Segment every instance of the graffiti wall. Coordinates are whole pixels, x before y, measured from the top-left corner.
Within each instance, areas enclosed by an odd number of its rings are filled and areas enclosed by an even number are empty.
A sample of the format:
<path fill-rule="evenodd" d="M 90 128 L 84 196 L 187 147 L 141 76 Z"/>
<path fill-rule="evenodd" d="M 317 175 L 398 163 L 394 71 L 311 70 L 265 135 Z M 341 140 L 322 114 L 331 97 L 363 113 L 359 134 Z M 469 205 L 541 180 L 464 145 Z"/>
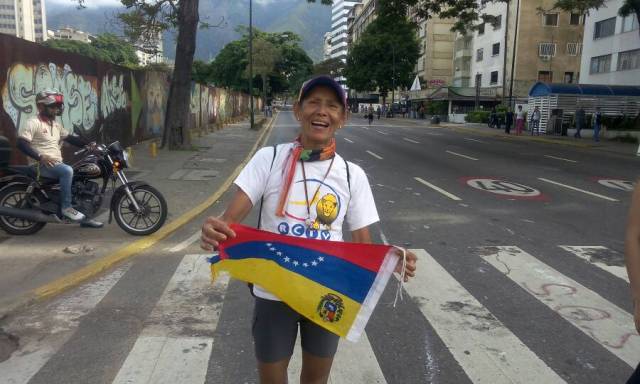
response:
<path fill-rule="evenodd" d="M 64 110 L 59 119 L 66 129 L 99 141 L 107 143 L 118 140 L 126 146 L 148 139 L 161 136 L 163 132 L 171 75 L 163 72 L 134 71 L 126 68 L 98 61 L 82 56 L 48 48 L 8 35 L 0 34 L 0 134 L 14 143 L 19 129 L 30 119 L 37 115 L 35 97 L 38 92 L 47 89 L 56 89 L 64 94 Z M 204 131 L 213 129 L 231 120 L 248 114 L 250 100 L 248 95 L 193 83 L 192 88 L 190 126 L 192 130 Z M 22 163 L 26 160 L 14 150 L 11 163 Z M 260 100 L 255 99 L 255 107 L 261 108 Z"/>

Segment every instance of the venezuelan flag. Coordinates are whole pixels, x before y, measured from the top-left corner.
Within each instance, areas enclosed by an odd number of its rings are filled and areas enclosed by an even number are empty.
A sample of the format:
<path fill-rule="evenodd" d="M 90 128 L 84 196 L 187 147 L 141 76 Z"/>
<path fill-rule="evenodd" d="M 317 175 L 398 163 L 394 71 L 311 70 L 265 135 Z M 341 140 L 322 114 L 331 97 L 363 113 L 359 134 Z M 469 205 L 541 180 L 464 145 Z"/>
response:
<path fill-rule="evenodd" d="M 213 278 L 221 271 L 227 271 L 236 279 L 260 285 L 278 297 L 296 311 L 310 320 L 332 332 L 351 341 L 358 341 L 399 259 L 391 246 L 381 245 L 326 241 L 286 236 L 235 224 L 231 226 L 236 233 L 236 238 L 227 240 L 219 245 L 219 254 L 209 258 Z"/>

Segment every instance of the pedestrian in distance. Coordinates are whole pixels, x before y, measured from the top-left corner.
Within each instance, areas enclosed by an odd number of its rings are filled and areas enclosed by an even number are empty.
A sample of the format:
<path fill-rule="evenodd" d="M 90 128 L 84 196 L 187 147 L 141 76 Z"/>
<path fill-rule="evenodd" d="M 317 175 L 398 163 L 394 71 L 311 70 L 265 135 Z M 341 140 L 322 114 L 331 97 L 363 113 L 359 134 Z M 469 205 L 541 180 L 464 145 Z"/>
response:
<path fill-rule="evenodd" d="M 593 118 L 593 137 L 595 142 L 599 142 L 600 140 L 599 136 L 601 127 L 602 119 L 602 115 L 600 109 L 600 107 L 596 107 L 596 111 Z"/>
<path fill-rule="evenodd" d="M 514 114 L 510 107 L 509 107 L 505 113 L 505 133 L 510 134 L 511 126 L 513 123 Z"/>
<path fill-rule="evenodd" d="M 640 335 L 640 182 L 637 182 L 632 195 L 631 199 L 626 230 L 625 243 L 625 261 L 631 289 L 631 294 L 633 302 L 633 313 L 636 332 Z M 640 383 L 640 363 L 634 373 L 627 383 L 630 384 L 636 384 Z"/>
<path fill-rule="evenodd" d="M 541 116 L 541 113 L 538 106 L 537 105 L 531 115 L 531 135 L 539 135 L 539 128 Z"/>
<path fill-rule="evenodd" d="M 521 135 L 524 129 L 525 121 L 525 113 L 523 110 L 521 105 L 518 105 L 516 115 L 516 135 Z"/>
<path fill-rule="evenodd" d="M 381 109 L 379 105 L 378 104 L 376 111 L 377 116 L 377 120 L 380 120 L 381 114 Z"/>
<path fill-rule="evenodd" d="M 368 110 L 368 116 L 367 114 L 368 120 L 368 124 L 371 125 L 373 120 L 373 109 L 372 105 L 369 105 Z"/>
<path fill-rule="evenodd" d="M 262 149 L 257 152 L 235 180 L 237 189 L 224 213 L 219 217 L 208 217 L 202 227 L 201 248 L 212 252 L 220 243 L 237 235 L 228 224 L 241 222 L 256 204 L 260 205 L 259 227 L 266 231 L 294 236 L 293 232 L 282 229 L 303 226 L 307 229 L 302 236 L 310 237 L 320 217 L 312 217 L 316 212 L 314 205 L 318 197 L 327 195 L 327 201 L 346 203 L 330 205 L 335 209 L 329 221 L 323 220 L 321 229 L 329 232 L 329 241 L 343 241 L 343 224 L 350 228 L 352 242 L 372 243 L 369 227 L 379 219 L 370 185 L 362 168 L 343 159 L 336 151 L 335 132 L 347 122 L 346 99 L 343 88 L 329 76 L 318 76 L 303 83 L 293 112 L 300 125 L 299 136 L 292 142 Z M 286 383 L 288 366 L 299 330 L 302 344 L 302 369 L 300 376 L 300 383 L 327 383 L 339 337 L 303 317 L 262 287 L 255 285 L 251 289 L 255 298 L 252 330 L 260 383 Z M 416 255 L 407 251 L 406 278 L 415 276 Z M 398 263 L 397 272 L 402 268 L 402 263 Z M 294 215 L 284 213 L 301 212 Z M 304 209 L 298 204 L 304 202 Z"/>
<path fill-rule="evenodd" d="M 586 118 L 584 108 L 580 105 L 579 105 L 577 111 L 576 109 L 575 118 L 576 132 L 574 135 L 575 138 L 581 138 L 581 131 L 584 127 Z"/>
<path fill-rule="evenodd" d="M 497 118 L 497 112 L 495 106 L 491 110 L 488 123 L 488 126 L 491 128 L 495 127 Z"/>

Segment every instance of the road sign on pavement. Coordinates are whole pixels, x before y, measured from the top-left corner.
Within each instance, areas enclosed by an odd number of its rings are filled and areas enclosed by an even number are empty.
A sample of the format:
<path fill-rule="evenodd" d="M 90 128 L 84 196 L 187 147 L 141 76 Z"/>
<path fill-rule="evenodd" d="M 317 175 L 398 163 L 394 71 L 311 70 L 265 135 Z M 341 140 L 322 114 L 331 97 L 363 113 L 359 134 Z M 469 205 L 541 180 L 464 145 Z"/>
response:
<path fill-rule="evenodd" d="M 502 196 L 515 199 L 540 199 L 545 196 L 538 190 L 532 187 L 511 181 L 492 178 L 477 178 L 474 177 L 462 179 L 470 187 Z"/>

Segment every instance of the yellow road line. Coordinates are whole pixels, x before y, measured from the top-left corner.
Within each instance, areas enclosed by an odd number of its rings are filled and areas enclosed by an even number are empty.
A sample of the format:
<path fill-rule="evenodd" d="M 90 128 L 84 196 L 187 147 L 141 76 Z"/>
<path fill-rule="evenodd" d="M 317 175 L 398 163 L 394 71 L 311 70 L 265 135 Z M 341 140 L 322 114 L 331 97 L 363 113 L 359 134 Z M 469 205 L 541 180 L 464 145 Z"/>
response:
<path fill-rule="evenodd" d="M 271 121 L 268 127 L 262 132 L 246 158 L 236 168 L 219 189 L 203 202 L 169 223 L 153 234 L 132 243 L 118 250 L 114 253 L 104 257 L 78 270 L 33 290 L 27 303 L 32 301 L 45 299 L 56 295 L 108 269 L 118 263 L 151 247 L 203 212 L 219 199 L 222 195 L 231 185 L 240 172 L 244 167 L 263 140 L 273 127 L 274 123 L 278 116 L 279 112 L 275 116 Z"/>

